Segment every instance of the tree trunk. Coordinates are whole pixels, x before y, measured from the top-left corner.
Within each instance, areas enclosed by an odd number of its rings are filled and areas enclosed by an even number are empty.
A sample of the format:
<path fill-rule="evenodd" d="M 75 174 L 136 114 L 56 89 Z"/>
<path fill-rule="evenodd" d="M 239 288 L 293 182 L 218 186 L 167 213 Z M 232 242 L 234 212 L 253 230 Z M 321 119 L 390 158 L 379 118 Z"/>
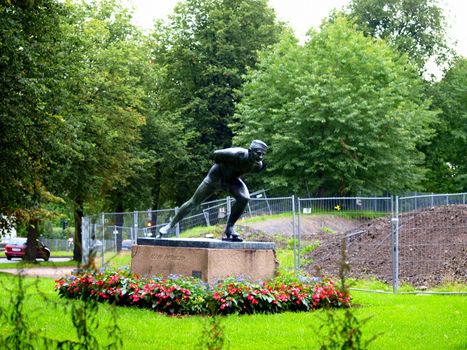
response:
<path fill-rule="evenodd" d="M 82 219 L 84 211 L 83 210 L 83 201 L 80 199 L 76 199 L 74 206 L 74 216 L 75 230 L 74 239 L 73 260 L 78 262 L 82 261 Z"/>
<path fill-rule="evenodd" d="M 35 261 L 37 250 L 36 239 L 37 241 L 38 223 L 39 223 L 37 219 L 30 219 L 28 223 L 26 251 L 25 250 L 24 260 L 29 261 Z"/>

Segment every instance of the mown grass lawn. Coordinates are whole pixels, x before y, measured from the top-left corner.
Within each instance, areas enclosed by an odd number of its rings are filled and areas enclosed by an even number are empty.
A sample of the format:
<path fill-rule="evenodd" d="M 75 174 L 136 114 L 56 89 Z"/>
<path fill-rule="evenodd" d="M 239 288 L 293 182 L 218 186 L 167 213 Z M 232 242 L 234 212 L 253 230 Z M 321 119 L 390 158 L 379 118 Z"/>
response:
<path fill-rule="evenodd" d="M 363 338 L 369 338 L 375 334 L 383 333 L 368 347 L 372 349 L 467 349 L 467 295 L 381 294 L 356 291 L 352 291 L 354 306 L 351 311 L 361 320 L 369 318 L 362 326 Z M 121 307 L 114 308 L 106 304 L 101 304 L 98 319 L 101 326 L 95 334 L 103 345 L 114 334 L 108 334 L 105 327 L 111 322 L 111 310 L 115 310 L 122 336 L 124 349 L 198 349 L 206 318 L 201 316 L 171 317 L 155 313 L 149 310 Z M 325 312 L 321 310 L 307 313 L 286 313 L 270 315 L 233 315 L 221 318 L 225 333 L 228 349 L 319 349 L 320 337 L 315 333 L 325 320 Z M 54 289 L 54 280 L 45 278 L 37 279 L 27 278 L 28 292 L 25 299 L 24 312 L 27 316 L 32 329 L 45 336 L 60 340 L 77 339 L 69 311 L 69 304 L 79 302 L 60 299 Z M 0 307 L 5 308 L 12 307 L 11 298 L 14 294 L 15 277 L 7 274 L 0 274 Z M 104 255 L 105 266 L 112 269 L 128 267 L 131 261 L 131 252 L 123 252 L 117 255 L 110 253 Z M 1 267 L 46 267 L 75 266 L 76 262 L 46 263 L 40 261 L 33 264 L 24 264 L 20 262 L 5 264 Z M 293 249 L 278 249 L 277 256 L 282 268 L 293 268 Z M 359 281 L 358 287 L 362 288 L 390 290 L 390 286 L 383 286 L 377 281 Z M 454 290 L 467 291 L 467 285 L 456 285 Z M 98 268 L 102 263 L 102 257 L 96 257 Z M 344 310 L 334 310 L 337 314 L 342 315 Z"/>
<path fill-rule="evenodd" d="M 376 333 L 384 333 L 371 344 L 370 349 L 467 349 L 467 297 L 463 295 L 403 295 L 381 294 L 352 291 L 354 306 L 353 311 L 360 320 L 371 317 L 362 327 L 363 335 L 367 338 Z M 270 315 L 233 315 L 221 318 L 230 349 L 318 349 L 319 339 L 315 332 L 324 320 L 324 311 L 316 311 L 307 313 L 286 313 Z M 118 323 L 122 333 L 124 349 L 195 349 L 199 343 L 206 318 L 199 316 L 173 317 L 158 314 L 148 310 L 125 307 L 117 307 Z M 24 311 L 29 318 L 31 327 L 43 335 L 57 339 L 77 339 L 69 313 L 63 308 L 70 301 L 59 298 L 53 288 L 55 283 L 50 279 L 31 279 L 26 279 L 28 287 Z M 0 304 L 3 308 L 8 307 L 9 300 L 13 294 L 16 278 L 6 274 L 0 274 Z M 98 317 L 102 328 L 97 333 L 99 339 L 105 344 L 107 336 L 105 326 L 111 319 L 111 306 L 102 303 Z M 333 311 L 342 314 L 342 310 Z"/>

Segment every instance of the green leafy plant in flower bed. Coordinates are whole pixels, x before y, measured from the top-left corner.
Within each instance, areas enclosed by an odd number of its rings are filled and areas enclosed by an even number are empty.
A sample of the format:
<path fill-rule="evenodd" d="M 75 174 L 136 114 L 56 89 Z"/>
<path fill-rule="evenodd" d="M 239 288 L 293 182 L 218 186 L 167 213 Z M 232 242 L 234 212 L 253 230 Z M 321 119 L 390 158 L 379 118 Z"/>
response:
<path fill-rule="evenodd" d="M 288 311 L 307 311 L 325 307 L 350 307 L 350 294 L 339 290 L 331 280 L 315 281 L 311 277 L 297 278 L 293 279 L 280 277 L 267 282 L 257 283 L 237 277 L 229 277 L 211 286 L 196 278 L 177 276 L 145 278 L 124 271 L 108 272 L 98 273 L 86 272 L 75 276 L 65 277 L 56 281 L 56 288 L 60 296 L 84 300 L 96 300 L 102 302 L 106 301 L 120 305 L 149 308 L 155 311 L 172 315 L 203 314 L 237 314 L 274 313 Z"/>

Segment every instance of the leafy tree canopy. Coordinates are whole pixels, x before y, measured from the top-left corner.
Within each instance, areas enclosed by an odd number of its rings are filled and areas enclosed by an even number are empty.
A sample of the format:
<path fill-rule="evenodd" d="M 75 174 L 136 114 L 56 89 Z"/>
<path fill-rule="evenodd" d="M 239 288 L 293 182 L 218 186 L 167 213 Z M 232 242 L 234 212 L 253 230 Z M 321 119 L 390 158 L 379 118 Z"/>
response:
<path fill-rule="evenodd" d="M 161 77 L 158 101 L 159 112 L 169 120 L 180 120 L 184 133 L 172 137 L 184 138 L 185 150 L 179 150 L 188 157 L 170 167 L 171 171 L 161 181 L 173 189 L 171 196 L 177 203 L 186 200 L 186 194 L 192 191 L 210 165 L 209 155 L 216 149 L 231 146 L 232 132 L 229 127 L 234 111 L 234 103 L 240 99 L 235 90 L 242 86 L 245 70 L 256 65 L 258 51 L 266 48 L 277 41 L 282 27 L 276 20 L 274 13 L 265 0 L 186 0 L 178 3 L 167 24 L 159 23 L 154 30 L 154 63 L 160 67 Z"/>
<path fill-rule="evenodd" d="M 63 136 L 63 142 L 70 145 L 71 151 L 64 155 L 59 171 L 55 172 L 53 184 L 56 191 L 62 194 L 74 208 L 75 218 L 75 260 L 80 260 L 81 222 L 85 204 L 89 209 L 103 210 L 114 192 L 127 184 L 128 178 L 136 173 L 146 161 L 145 155 L 140 146 L 140 129 L 145 123 L 143 102 L 145 91 L 141 83 L 141 77 L 147 73 L 148 58 L 147 53 L 142 47 L 143 36 L 131 23 L 131 14 L 115 0 L 93 2 L 67 3 L 69 14 L 60 24 L 66 38 L 60 43 L 62 52 L 66 54 L 60 56 L 63 67 L 62 91 L 55 96 L 54 104 L 67 121 Z"/>
<path fill-rule="evenodd" d="M 64 126 L 64 120 L 50 104 L 51 96 L 59 89 L 60 79 L 59 73 L 61 68 L 56 58 L 58 51 L 54 43 L 61 41 L 62 34 L 58 24 L 60 17 L 65 15 L 65 7 L 54 1 L 44 0 L 34 1 L 0 1 L 0 174 L 0 214 L 11 215 L 27 220 L 44 216 L 47 212 L 40 209 L 40 202 L 57 199 L 48 192 L 47 180 L 63 148 L 59 136 Z"/>
<path fill-rule="evenodd" d="M 377 38 L 383 38 L 399 51 L 408 54 L 411 62 L 423 73 L 427 63 L 432 57 L 441 67 L 445 67 L 452 57 L 454 52 L 448 46 L 446 32 L 447 22 L 437 0 L 352 0 L 349 9 L 349 15 L 358 25 L 359 29 L 363 30 L 365 34 Z"/>
<path fill-rule="evenodd" d="M 459 58 L 441 81 L 434 85 L 432 91 L 434 108 L 440 109 L 441 113 L 439 117 L 439 122 L 435 125 L 437 134 L 430 145 L 426 147 L 425 151 L 427 155 L 427 163 L 429 170 L 426 185 L 427 190 L 438 193 L 457 192 L 467 192 L 467 158 L 466 154 L 467 146 L 467 94 L 466 90 L 467 82 L 467 60 L 464 58 Z"/>
<path fill-rule="evenodd" d="M 253 138 L 262 139 L 271 145 L 267 158 L 268 164 L 268 175 L 263 177 L 272 188 L 279 188 L 285 193 L 303 193 L 320 195 L 395 192 L 417 188 L 423 176 L 422 168 L 423 155 L 416 147 L 426 142 L 431 133 L 429 126 L 435 117 L 435 112 L 429 111 L 429 102 L 423 97 L 423 83 L 403 56 L 398 55 L 383 41 L 366 37 L 343 18 L 336 18 L 334 22 L 322 26 L 320 33 L 314 33 L 304 47 L 298 45 L 295 39 L 287 34 L 271 52 L 263 53 L 258 69 L 250 71 L 243 91 L 246 97 L 238 104 L 236 117 L 240 121 L 233 126 L 238 133 L 235 142 L 244 143 Z"/>

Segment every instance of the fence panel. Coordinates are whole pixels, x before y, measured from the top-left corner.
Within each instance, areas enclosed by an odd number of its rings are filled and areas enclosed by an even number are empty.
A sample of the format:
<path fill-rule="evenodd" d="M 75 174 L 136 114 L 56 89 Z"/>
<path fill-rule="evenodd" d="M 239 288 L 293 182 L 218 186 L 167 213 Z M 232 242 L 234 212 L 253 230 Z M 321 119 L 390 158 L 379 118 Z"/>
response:
<path fill-rule="evenodd" d="M 229 214 L 230 208 L 231 203 L 228 203 L 232 200 L 229 198 L 208 202 L 202 204 L 202 210 L 204 219 L 206 225 L 216 225 L 225 223 Z"/>
<path fill-rule="evenodd" d="M 52 254 L 56 256 L 55 252 L 62 251 L 73 251 L 73 246 L 72 242 L 67 239 L 59 239 L 41 238 L 41 241 L 51 250 Z"/>
<path fill-rule="evenodd" d="M 462 281 L 467 282 L 467 274 L 465 270 L 465 258 L 467 251 L 467 206 L 465 202 L 465 193 L 457 194 L 423 195 L 399 198 L 399 209 L 398 218 L 399 222 L 398 243 L 399 257 L 398 262 L 399 280 L 420 287 L 427 287 L 454 281 Z"/>
<path fill-rule="evenodd" d="M 314 268 L 319 265 L 325 274 L 338 274 L 341 256 L 338 248 L 344 238 L 347 246 L 347 258 L 351 265 L 351 277 L 373 277 L 392 283 L 396 292 L 399 280 L 416 286 L 435 285 L 443 282 L 456 281 L 467 283 L 467 275 L 465 271 L 465 257 L 467 250 L 467 216 L 466 193 L 454 194 L 435 194 L 400 197 L 394 203 L 391 197 L 359 197 L 299 198 L 295 204 L 294 197 L 267 198 L 264 191 L 251 199 L 237 225 L 260 227 L 260 222 L 250 223 L 247 219 L 257 216 L 291 213 L 291 219 L 276 232 L 265 224 L 263 228 L 275 234 L 280 231 L 287 238 L 293 238 L 294 248 L 294 266 L 315 273 Z M 94 251 L 104 264 L 104 254 L 117 252 L 125 241 L 136 242 L 137 237 L 156 236 L 159 228 L 169 222 L 176 213 L 176 209 L 153 210 L 125 213 L 104 213 L 94 217 L 83 218 L 83 262 L 87 262 L 89 252 Z M 225 224 L 234 200 L 227 198 L 205 203 L 178 224 L 172 235 L 177 235 L 181 232 L 199 226 Z"/>
<path fill-rule="evenodd" d="M 156 237 L 160 228 L 169 223 L 175 214 L 176 209 L 163 209 L 161 210 L 157 210 L 137 211 L 133 212 L 133 217 L 132 222 L 134 227 L 135 233 L 135 239 L 138 237 Z M 173 236 L 178 234 L 177 228 L 176 230 L 172 230 L 168 236 Z"/>
<path fill-rule="evenodd" d="M 310 273 L 316 273 L 317 269 L 320 273 L 338 275 L 341 258 L 341 250 L 342 240 L 345 239 L 347 259 L 351 267 L 351 276 L 359 278 L 374 276 L 386 281 L 392 281 L 392 234 L 391 225 L 392 201 L 391 197 L 331 197 L 329 198 L 310 198 L 298 200 L 298 212 L 299 242 L 298 247 L 299 265 Z"/>

